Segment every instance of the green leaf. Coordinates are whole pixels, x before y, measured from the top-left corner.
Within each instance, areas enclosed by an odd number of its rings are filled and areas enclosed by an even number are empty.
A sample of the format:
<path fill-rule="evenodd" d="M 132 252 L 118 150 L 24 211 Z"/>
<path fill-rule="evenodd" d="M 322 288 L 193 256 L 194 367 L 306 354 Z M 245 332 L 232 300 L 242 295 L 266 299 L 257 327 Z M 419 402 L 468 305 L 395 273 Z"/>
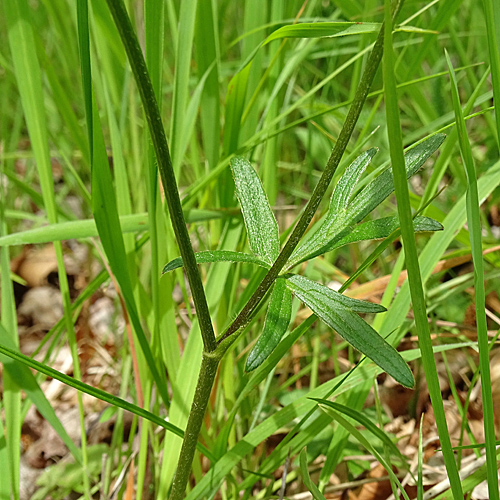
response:
<path fill-rule="evenodd" d="M 250 244 L 252 251 L 271 266 L 279 255 L 279 235 L 278 226 L 261 182 L 257 174 L 249 162 L 244 157 L 234 157 L 230 163 L 236 187 L 237 196 L 240 202 Z"/>
<path fill-rule="evenodd" d="M 345 171 L 341 178 L 338 182 L 332 196 L 329 209 L 329 216 L 334 217 L 340 210 L 346 210 L 353 191 L 359 179 L 372 159 L 379 150 L 376 148 L 372 148 L 357 157 L 353 162 Z"/>
<path fill-rule="evenodd" d="M 341 404 L 324 399 L 314 398 L 310 398 L 322 405 L 329 407 L 354 419 L 387 446 L 393 455 L 399 458 L 404 463 L 406 461 L 398 448 L 385 432 L 379 428 L 369 419 L 362 413 L 355 409 Z"/>
<path fill-rule="evenodd" d="M 268 269 L 269 265 L 263 261 L 252 255 L 240 252 L 221 250 L 216 250 L 214 251 L 207 251 L 195 253 L 196 262 L 199 264 L 203 263 L 224 262 L 246 262 L 255 264 Z M 178 268 L 183 267 L 183 261 L 181 256 L 167 263 L 163 269 L 162 274 L 164 274 Z"/>
<path fill-rule="evenodd" d="M 326 246 L 324 251 L 330 251 L 334 249 L 350 243 L 367 240 L 374 240 L 386 238 L 400 227 L 399 219 L 396 215 L 366 222 L 357 226 L 345 236 L 331 244 Z M 423 216 L 418 216 L 413 219 L 414 232 L 438 231 L 443 230 L 443 226 L 438 222 L 431 218 Z"/>
<path fill-rule="evenodd" d="M 251 65 L 249 64 L 235 75 L 230 81 L 228 87 L 225 106 L 224 151 L 227 155 L 235 152 L 238 146 L 239 135 L 241 128 L 241 120 L 244 108 L 248 81 Z"/>
<path fill-rule="evenodd" d="M 369 440 L 353 425 L 332 408 L 328 405 L 324 405 L 323 410 L 332 417 L 343 427 L 357 440 L 378 460 L 381 465 L 383 465 L 391 479 L 399 488 L 405 500 L 409 500 L 408 495 L 398 478 L 394 473 L 392 469 L 392 464 L 388 463 L 383 455 L 378 452 L 373 446 L 370 440 Z"/>
<path fill-rule="evenodd" d="M 345 214 L 354 188 L 360 177 L 378 150 L 373 148 L 358 156 L 347 169 L 337 184 L 333 193 L 328 213 L 323 221 L 318 223 L 308 234 L 302 244 L 297 247 L 290 258 L 290 267 L 298 263 L 312 258 L 324 252 L 323 247 L 328 244 L 332 244 L 337 240 L 348 234 L 347 226 L 339 222 L 340 218 Z"/>
<path fill-rule="evenodd" d="M 0 237 L 0 246 L 8 246 L 44 243 L 63 240 L 89 238 L 98 236 L 95 219 L 84 219 L 57 223 L 31 229 L 6 235 Z M 135 233 L 150 230 L 149 217 L 147 213 L 138 213 L 140 214 L 123 215 L 119 217 L 121 228 L 123 233 Z M 192 209 L 183 213 L 187 223 L 195 223 L 210 220 L 223 218 L 232 212 L 217 210 Z"/>
<path fill-rule="evenodd" d="M 394 190 L 394 182 L 392 168 L 390 168 L 381 174 L 373 181 L 369 184 L 353 199 L 349 208 L 348 219 L 349 223 L 356 223 L 360 221 L 390 195 Z M 443 134 L 436 134 L 416 146 L 410 150 L 404 155 L 407 178 L 411 177 L 422 167 L 425 162 L 439 147 L 443 142 L 446 136 Z"/>
<path fill-rule="evenodd" d="M 414 387 L 414 380 L 411 371 L 398 352 L 389 344 L 370 326 L 354 312 L 380 312 L 386 309 L 379 305 L 348 298 L 326 287 L 301 276 L 294 275 L 287 278 L 287 284 L 291 291 L 311 309 L 314 313 L 354 347 L 367 356 L 402 385 L 408 387 Z"/>
<path fill-rule="evenodd" d="M 304 484 L 308 489 L 311 493 L 314 499 L 315 500 L 326 500 L 324 496 L 318 488 L 312 481 L 309 475 L 307 464 L 307 455 L 305 447 L 300 454 L 300 466 L 302 478 Z"/>
<path fill-rule="evenodd" d="M 0 343 L 0 354 L 4 355 L 20 363 L 36 370 L 73 388 L 117 407 L 121 408 L 147 420 L 182 438 L 184 437 L 184 431 L 175 425 L 156 415 L 138 406 L 102 390 L 91 386 L 63 373 L 58 371 L 23 354 L 16 349 L 12 349 L 3 343 L 3 336 Z M 215 458 L 209 449 L 197 442 L 197 449 L 211 460 Z"/>
<path fill-rule="evenodd" d="M 28 367 L 15 361 L 4 354 L 0 354 L 0 361 L 5 369 L 10 375 L 12 379 L 26 394 L 35 405 L 40 414 L 45 418 L 57 433 L 76 459 L 81 462 L 82 459 L 80 451 L 75 445 L 67 433 L 45 395 L 42 391 L 36 379 Z M 14 351 L 19 351 L 19 349 L 1 324 L 0 325 L 0 332 L 3 345 L 4 344 Z"/>
<path fill-rule="evenodd" d="M 265 45 L 275 40 L 286 38 L 322 38 L 326 37 L 330 38 L 348 35 L 353 35 L 371 33 L 376 33 L 380 28 L 380 23 L 344 22 L 317 22 L 313 23 L 298 23 L 281 27 L 268 36 L 262 45 Z"/>
<path fill-rule="evenodd" d="M 262 364 L 269 356 L 278 344 L 288 328 L 291 316 L 292 295 L 286 286 L 286 282 L 282 279 L 278 279 L 275 284 L 272 292 L 263 332 L 247 358 L 245 369 L 248 372 L 254 370 Z"/>
<path fill-rule="evenodd" d="M 304 243 L 296 248 L 291 257 L 288 265 L 289 269 L 299 263 L 308 260 L 328 251 L 351 242 L 352 227 L 360 221 L 394 191 L 394 183 L 391 167 L 379 175 L 352 199 L 352 193 L 359 178 L 377 150 L 371 149 L 362 154 L 348 167 L 335 188 L 328 213 L 323 221 L 319 223 L 317 229 L 313 228 Z M 405 156 L 405 165 L 408 178 L 415 174 L 444 141 L 445 134 L 436 134 L 416 146 L 407 152 Z M 344 244 L 340 242 L 347 238 Z"/>

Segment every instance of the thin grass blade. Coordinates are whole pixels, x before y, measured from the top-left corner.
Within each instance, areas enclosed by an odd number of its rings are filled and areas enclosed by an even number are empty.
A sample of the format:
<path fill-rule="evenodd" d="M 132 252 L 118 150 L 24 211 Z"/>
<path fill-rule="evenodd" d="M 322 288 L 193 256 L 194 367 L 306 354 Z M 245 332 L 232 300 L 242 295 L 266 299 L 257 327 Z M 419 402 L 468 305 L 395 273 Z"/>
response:
<path fill-rule="evenodd" d="M 466 198 L 468 227 L 474 267 L 474 289 L 475 307 L 480 363 L 482 395 L 483 403 L 483 420 L 486 448 L 486 462 L 489 497 L 493 500 L 499 500 L 499 491 L 495 439 L 495 422 L 491 384 L 488 331 L 485 309 L 484 267 L 483 262 L 480 205 L 478 191 L 476 172 L 470 144 L 468 138 L 464 117 L 460 103 L 459 93 L 456 78 L 451 61 L 446 51 L 446 58 L 450 75 L 452 96 L 462 160 L 467 176 L 467 189 Z"/>
<path fill-rule="evenodd" d="M 451 486 L 456 500 L 463 498 L 457 467 L 451 446 L 450 438 L 446 421 L 430 335 L 417 250 L 414 237 L 411 209 L 407 182 L 408 170 L 405 166 L 405 158 L 403 154 L 403 150 L 397 91 L 394 70 L 394 60 L 391 24 L 391 9 L 390 0 L 385 0 L 385 19 L 383 71 L 386 105 L 386 110 L 390 153 L 394 174 L 393 186 L 395 186 L 399 217 L 401 222 L 401 231 L 408 274 L 408 279 L 413 305 L 416 326 L 422 355 L 423 365 L 435 414 L 437 426 L 443 450 L 443 455 Z M 423 151 L 421 155 L 425 162 L 427 152 Z"/>
<path fill-rule="evenodd" d="M 312 481 L 309 475 L 307 461 L 307 455 L 305 447 L 300 454 L 300 466 L 302 478 L 304 484 L 310 492 L 314 500 L 326 500 L 324 496 L 318 488 Z"/>
<path fill-rule="evenodd" d="M 27 366 L 21 363 L 15 361 L 7 355 L 1 354 L 0 361 L 11 378 L 33 403 L 41 414 L 58 434 L 73 456 L 82 465 L 82 458 L 80 450 L 77 448 L 67 433 L 49 402 L 42 391 L 34 376 Z M 2 344 L 14 351 L 19 351 L 19 349 L 10 337 L 6 329 L 0 323 L 0 332 L 2 340 Z"/>

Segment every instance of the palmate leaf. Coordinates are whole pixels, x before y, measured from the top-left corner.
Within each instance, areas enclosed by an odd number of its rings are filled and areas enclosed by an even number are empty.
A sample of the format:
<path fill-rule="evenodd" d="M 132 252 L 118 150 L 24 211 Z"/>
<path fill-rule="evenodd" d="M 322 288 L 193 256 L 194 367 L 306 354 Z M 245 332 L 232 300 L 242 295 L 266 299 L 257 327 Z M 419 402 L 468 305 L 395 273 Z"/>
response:
<path fill-rule="evenodd" d="M 263 332 L 247 358 L 245 369 L 248 372 L 254 370 L 264 362 L 278 344 L 288 328 L 291 316 L 292 294 L 287 288 L 285 280 L 281 279 L 277 279 L 272 292 L 266 318 Z"/>
<path fill-rule="evenodd" d="M 230 163 L 236 187 L 236 191 L 241 207 L 244 220 L 248 235 L 250 247 L 254 253 L 262 258 L 268 264 L 272 265 L 278 256 L 280 251 L 278 225 L 270 206 L 268 199 L 265 193 L 260 179 L 248 160 L 242 157 L 234 157 Z"/>
<path fill-rule="evenodd" d="M 269 268 L 269 265 L 265 262 L 253 255 L 239 252 L 223 250 L 218 250 L 214 251 L 207 251 L 195 253 L 196 262 L 199 264 L 203 263 L 226 262 L 244 262 L 256 264 L 262 267 Z M 183 267 L 184 264 L 181 256 L 167 263 L 163 269 L 162 274 L 164 274 L 178 268 Z"/>
<path fill-rule="evenodd" d="M 411 371 L 399 353 L 378 334 L 378 333 L 354 312 L 381 312 L 385 310 L 382 306 L 364 301 L 360 301 L 346 297 L 324 286 L 299 275 L 287 276 L 287 287 L 321 319 L 354 347 L 369 358 L 401 384 L 406 387 L 414 387 L 414 379 Z"/>
<path fill-rule="evenodd" d="M 343 238 L 348 237 L 354 226 L 388 197 L 394 190 L 394 182 L 391 168 L 383 172 L 364 188 L 353 198 L 351 198 L 355 186 L 364 170 L 377 150 L 371 149 L 359 156 L 347 169 L 335 188 L 327 215 L 317 229 L 311 228 L 311 236 L 306 238 L 304 242 L 296 248 L 289 260 L 288 268 L 342 245 L 340 242 Z M 408 178 L 415 174 L 444 141 L 445 134 L 436 134 L 413 148 L 405 154 L 405 165 Z"/>

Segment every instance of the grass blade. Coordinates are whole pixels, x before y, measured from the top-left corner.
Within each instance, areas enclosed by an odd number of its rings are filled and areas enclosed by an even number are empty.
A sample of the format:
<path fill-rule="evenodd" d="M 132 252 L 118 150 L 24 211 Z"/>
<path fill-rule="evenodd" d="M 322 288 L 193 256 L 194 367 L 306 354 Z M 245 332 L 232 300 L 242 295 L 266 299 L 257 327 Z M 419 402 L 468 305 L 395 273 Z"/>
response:
<path fill-rule="evenodd" d="M 54 429 L 67 447 L 75 459 L 82 465 L 82 458 L 80 450 L 77 448 L 67 433 L 49 402 L 45 396 L 31 371 L 25 365 L 15 361 L 7 355 L 0 354 L 0 361 L 11 378 L 18 387 L 25 392 L 28 398 L 33 402 L 40 413 Z M 7 330 L 0 324 L 0 331 L 2 338 L 2 343 L 13 351 L 19 351 L 18 347 L 12 340 Z"/>
<path fill-rule="evenodd" d="M 175 75 L 173 96 L 170 138 L 174 171 L 175 175 L 178 176 L 183 157 L 181 147 L 183 139 L 185 114 L 188 100 L 189 86 L 189 80 L 192 48 L 196 18 L 197 0 L 185 0 L 180 4 L 179 21 L 179 27 L 176 58 L 174 75 Z"/>
<path fill-rule="evenodd" d="M 59 381 L 79 391 L 87 394 L 115 406 L 131 412 L 156 424 L 168 431 L 180 437 L 184 437 L 184 432 L 179 428 L 156 415 L 138 406 L 121 399 L 113 395 L 84 383 L 56 370 L 25 355 L 12 349 L 0 342 L 0 353 L 46 375 Z M 206 456 L 211 459 L 214 458 L 210 451 L 200 443 L 197 448 Z"/>
<path fill-rule="evenodd" d="M 57 214 L 52 167 L 49 148 L 44 104 L 40 97 L 43 93 L 40 67 L 36 54 L 36 47 L 30 18 L 31 10 L 26 1 L 22 0 L 18 2 L 5 4 L 6 16 L 9 33 L 9 40 L 20 94 L 27 126 L 37 165 L 44 203 L 48 219 L 52 224 L 57 222 Z M 68 281 L 64 264 L 61 242 L 55 242 L 54 246 L 56 257 L 60 290 L 62 295 L 64 315 L 70 349 L 73 361 L 75 377 L 80 379 L 81 375 L 75 333 L 71 313 L 71 302 Z M 86 451 L 86 439 L 83 404 L 80 394 L 78 400 L 79 414 L 82 447 L 83 467 L 87 466 Z M 88 480 L 84 479 L 84 491 L 86 499 L 90 497 Z"/>
<path fill-rule="evenodd" d="M 300 466 L 302 478 L 304 484 L 308 489 L 311 493 L 314 500 L 326 500 L 324 496 L 318 488 L 312 481 L 309 475 L 307 464 L 307 454 L 305 448 L 300 452 Z"/>
<path fill-rule="evenodd" d="M 474 288 L 475 306 L 480 363 L 482 395 L 483 399 L 483 417 L 486 448 L 486 460 L 489 497 L 493 500 L 499 500 L 499 491 L 495 439 L 495 427 L 489 358 L 489 347 L 485 306 L 484 268 L 483 263 L 480 206 L 477 183 L 476 171 L 469 142 L 463 113 L 461 107 L 456 78 L 451 61 L 446 51 L 446 57 L 450 75 L 452 95 L 458 133 L 460 151 L 468 182 L 466 197 L 468 227 L 474 267 Z"/>
<path fill-rule="evenodd" d="M 389 0 L 385 0 L 385 15 L 384 54 L 383 69 L 385 92 L 387 121 L 391 159 L 394 173 L 394 183 L 398 205 L 398 211 L 401 224 L 401 231 L 408 273 L 408 278 L 420 347 L 422 351 L 423 366 L 436 419 L 439 434 L 443 450 L 443 455 L 451 486 L 456 500 L 463 498 L 460 480 L 452 449 L 446 421 L 435 362 L 433 354 L 419 264 L 414 235 L 411 211 L 403 151 L 399 113 L 398 98 L 394 73 L 394 58 L 392 42 L 391 4 Z"/>
<path fill-rule="evenodd" d="M 498 3 L 494 2 L 491 0 L 483 0 L 484 12 L 484 17 L 485 19 L 491 70 L 493 92 L 495 104 L 496 103 L 500 102 L 500 35 L 498 27 L 500 22 L 500 9 Z M 497 129 L 497 144 L 500 148 L 500 113 L 495 113 Z"/>
<path fill-rule="evenodd" d="M 364 427 L 383 443 L 384 443 L 394 456 L 398 457 L 404 464 L 406 460 L 405 458 L 394 443 L 383 430 L 378 427 L 362 413 L 348 406 L 340 404 L 339 403 L 323 399 L 314 399 L 318 404 L 329 407 L 340 413 L 346 415 L 355 420 Z"/>
<path fill-rule="evenodd" d="M 382 455 L 378 453 L 372 445 L 370 441 L 363 436 L 360 431 L 356 428 L 336 411 L 334 410 L 328 405 L 321 405 L 326 408 L 322 408 L 343 426 L 348 430 L 349 434 L 356 438 L 377 460 L 382 465 L 383 465 L 391 479 L 397 484 L 405 500 L 410 500 L 404 488 L 392 469 L 392 465 L 387 462 Z"/>

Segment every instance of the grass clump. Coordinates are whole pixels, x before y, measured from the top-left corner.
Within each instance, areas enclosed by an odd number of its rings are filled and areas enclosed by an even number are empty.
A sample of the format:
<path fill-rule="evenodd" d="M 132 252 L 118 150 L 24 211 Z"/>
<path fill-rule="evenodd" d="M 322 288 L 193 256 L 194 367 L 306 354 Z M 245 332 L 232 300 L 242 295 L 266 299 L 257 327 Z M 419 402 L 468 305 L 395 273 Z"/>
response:
<path fill-rule="evenodd" d="M 347 463 L 346 484 L 368 466 L 345 458 L 349 450 L 368 455 L 384 468 L 393 492 L 411 498 L 406 484 L 413 474 L 421 499 L 424 469 L 421 432 L 418 469 L 414 471 L 384 424 L 395 410 L 379 404 L 390 377 L 416 396 L 401 413 L 414 420 L 433 409 L 448 478 L 445 496 L 460 499 L 487 476 L 491 498 L 497 498 L 494 404 L 495 379 L 489 384 L 489 332 L 484 310 L 495 307 L 496 284 L 482 284 L 499 271 L 494 247 L 498 221 L 498 129 L 489 101 L 498 91 L 495 36 L 476 2 L 384 4 L 385 16 L 375 2 L 147 2 L 143 5 L 122 1 L 30 4 L 22 0 L 4 8 L 3 99 L 0 224 L 2 409 L 0 465 L 10 473 L 0 495 L 20 498 L 21 428 L 32 403 L 58 434 L 73 455 L 73 463 L 55 466 L 52 476 L 71 470 L 63 485 L 50 482 L 50 468 L 39 482 L 45 496 L 73 491 L 82 496 L 165 498 L 264 498 L 309 490 L 315 498 L 324 498 L 341 461 Z M 27 355 L 17 321 L 12 279 L 23 282 L 10 265 L 24 245 L 53 244 L 63 315 L 38 346 L 45 359 Z M 470 479 L 459 478 L 463 438 L 451 435 L 436 351 L 465 352 L 475 376 L 469 384 L 455 381 L 449 364 L 450 386 L 456 401 L 482 378 L 487 463 Z M 115 290 L 114 305 L 124 325 L 111 338 L 120 355 L 121 384 L 96 386 L 89 377 L 81 313 L 105 282 Z M 61 422 L 57 404 L 42 391 L 47 376 L 78 390 L 79 442 L 76 446 Z M 90 408 L 81 394 L 88 394 L 118 409 L 109 447 L 88 445 Z M 75 238 L 88 253 L 88 270 L 73 298 L 63 242 Z M 465 317 L 440 317 L 459 313 L 449 302 L 474 303 L 477 309 L 477 336 L 464 333 Z M 73 361 L 73 377 L 52 368 L 58 352 L 67 344 Z M 456 275 L 457 265 L 473 260 L 475 274 Z M 123 410 L 135 415 L 127 442 Z M 451 93 L 444 48 L 450 53 Z M 55 163 L 62 171 L 61 183 L 54 182 Z M 464 110 L 460 109 L 459 89 L 468 99 Z M 319 477 L 312 473 L 316 459 L 322 464 Z M 479 43 L 486 24 L 489 44 Z M 489 71 L 476 61 L 490 61 L 492 78 Z M 281 480 L 273 475 L 286 463 Z M 377 413 L 368 403 L 375 393 Z M 459 164 L 457 140 L 466 170 Z M 473 350 L 479 346 L 479 372 Z M 495 7 L 484 1 L 489 16 Z"/>

